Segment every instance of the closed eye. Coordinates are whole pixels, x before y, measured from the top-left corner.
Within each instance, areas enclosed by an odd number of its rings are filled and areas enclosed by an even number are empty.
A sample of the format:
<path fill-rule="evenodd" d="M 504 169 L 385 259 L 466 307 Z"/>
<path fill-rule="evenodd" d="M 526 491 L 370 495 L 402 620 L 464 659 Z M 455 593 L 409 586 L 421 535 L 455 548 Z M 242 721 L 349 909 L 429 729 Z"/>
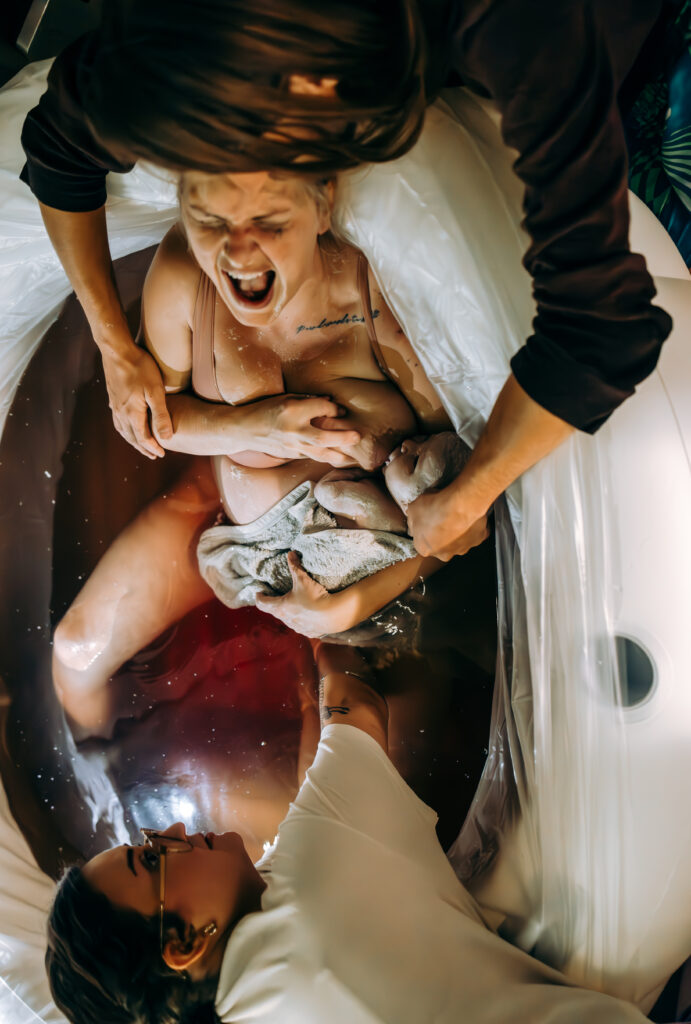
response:
<path fill-rule="evenodd" d="M 221 220 L 205 220 L 195 217 L 190 217 L 191 221 L 198 226 L 213 229 L 221 229 L 225 224 L 225 222 Z"/>
<path fill-rule="evenodd" d="M 275 236 L 280 236 L 284 231 L 288 225 L 286 224 L 275 224 L 264 222 L 260 222 L 258 225 L 261 231 L 271 234 Z"/>

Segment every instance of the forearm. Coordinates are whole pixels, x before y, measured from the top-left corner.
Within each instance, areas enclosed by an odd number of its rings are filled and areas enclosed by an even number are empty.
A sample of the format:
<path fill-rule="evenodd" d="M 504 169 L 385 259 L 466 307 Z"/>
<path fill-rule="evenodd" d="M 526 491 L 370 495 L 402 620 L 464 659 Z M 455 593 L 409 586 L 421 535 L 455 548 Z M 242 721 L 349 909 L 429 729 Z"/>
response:
<path fill-rule="evenodd" d="M 96 342 L 103 355 L 119 356 L 127 354 L 134 346 L 116 286 L 108 240 L 104 206 L 92 212 L 66 212 L 39 204 L 47 232 L 84 311 Z"/>
<path fill-rule="evenodd" d="M 487 424 L 463 471 L 444 492 L 452 504 L 456 505 L 469 525 L 488 512 L 496 498 L 524 472 L 557 447 L 573 432 L 574 428 L 540 406 L 521 389 L 515 378 L 511 374 L 498 397 Z"/>
<path fill-rule="evenodd" d="M 324 616 L 322 635 L 328 633 L 340 633 L 367 619 L 414 585 L 431 575 L 443 565 L 436 558 L 425 558 L 419 556 L 397 563 L 359 581 L 340 591 L 329 595 L 329 606 Z"/>
<path fill-rule="evenodd" d="M 257 442 L 248 429 L 248 411 L 251 406 L 230 406 L 208 402 L 186 393 L 168 395 L 166 401 L 173 425 L 172 436 L 168 438 L 156 437 L 162 446 L 173 451 L 199 455 L 230 455 L 242 451 L 253 450 Z"/>
<path fill-rule="evenodd" d="M 386 751 L 388 724 L 388 707 L 385 698 L 375 690 L 373 672 L 356 649 L 342 645 L 326 644 L 318 640 L 314 648 L 319 681 L 319 713 L 321 724 L 350 724 L 362 729 L 375 738 Z"/>

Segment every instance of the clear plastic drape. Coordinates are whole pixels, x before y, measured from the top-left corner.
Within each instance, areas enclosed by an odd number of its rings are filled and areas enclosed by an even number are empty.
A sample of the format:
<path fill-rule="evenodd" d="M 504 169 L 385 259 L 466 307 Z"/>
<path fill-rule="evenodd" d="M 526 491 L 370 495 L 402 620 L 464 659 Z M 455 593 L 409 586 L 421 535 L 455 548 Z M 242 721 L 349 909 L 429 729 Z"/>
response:
<path fill-rule="evenodd" d="M 488 762 L 471 812 L 449 856 L 499 932 L 584 984 L 614 992 L 649 1009 L 663 981 L 691 953 L 691 916 L 678 908 L 691 906 L 691 690 L 688 684 L 691 557 L 687 523 L 691 522 L 691 353 L 688 344 L 691 283 L 663 282 L 661 293 L 678 323 L 657 370 L 595 437 L 576 435 L 512 487 L 496 508 L 499 652 Z M 459 89 L 431 110 L 421 142 L 401 161 L 353 173 L 341 186 L 343 227 L 371 261 L 383 288 L 437 388 L 462 439 L 473 445 L 509 372 L 509 359 L 529 333 L 533 310 L 529 278 L 520 267 L 526 241 L 520 226 L 520 191 L 491 106 Z"/>
<path fill-rule="evenodd" d="M 680 313 L 676 333 L 667 345 L 660 368 L 594 438 L 578 435 L 523 477 L 496 506 L 499 653 L 488 761 L 472 810 L 449 855 L 457 871 L 479 900 L 489 923 L 502 934 L 585 983 L 620 994 L 647 1009 L 664 979 L 691 953 L 691 915 L 678 909 L 691 906 L 691 821 L 688 814 L 691 771 L 691 688 L 685 680 L 691 660 L 688 619 L 691 602 L 690 357 L 684 346 L 683 310 L 691 318 L 691 299 L 682 281 L 668 295 Z M 533 309 L 529 279 L 520 264 L 526 242 L 520 226 L 520 191 L 490 107 L 458 90 L 431 109 L 420 143 L 400 161 L 346 175 L 340 183 L 339 218 L 342 228 L 366 254 L 463 440 L 474 444 L 509 370 L 509 360 L 529 332 Z M 3 130 L 0 188 L 0 428 L 19 378 L 68 289 L 30 193 L 15 177 L 22 163 L 18 140 L 21 120 L 43 89 L 47 64 L 27 69 L 0 94 Z M 123 179 L 111 175 L 110 238 L 116 257 L 158 241 L 175 216 L 174 188 L 162 177 L 139 170 Z M 12 935 L 6 935 L 6 960 L 11 963 Z"/>

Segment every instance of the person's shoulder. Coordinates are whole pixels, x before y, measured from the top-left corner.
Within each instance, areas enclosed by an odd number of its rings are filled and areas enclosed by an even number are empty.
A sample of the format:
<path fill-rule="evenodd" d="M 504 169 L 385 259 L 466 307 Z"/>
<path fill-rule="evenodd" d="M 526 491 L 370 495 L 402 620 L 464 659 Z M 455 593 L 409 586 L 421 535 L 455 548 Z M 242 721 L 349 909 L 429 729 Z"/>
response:
<path fill-rule="evenodd" d="M 174 278 L 179 287 L 185 287 L 189 290 L 193 287 L 196 292 L 201 271 L 189 248 L 184 232 L 180 224 L 176 223 L 167 232 L 160 243 L 156 252 L 152 266 L 158 277 Z"/>
<path fill-rule="evenodd" d="M 166 234 L 159 245 L 147 276 L 144 293 L 146 306 L 149 314 L 157 307 L 165 308 L 169 315 L 172 310 L 178 319 L 183 320 L 191 327 L 201 272 L 188 247 L 187 241 L 179 224 L 175 224 Z"/>

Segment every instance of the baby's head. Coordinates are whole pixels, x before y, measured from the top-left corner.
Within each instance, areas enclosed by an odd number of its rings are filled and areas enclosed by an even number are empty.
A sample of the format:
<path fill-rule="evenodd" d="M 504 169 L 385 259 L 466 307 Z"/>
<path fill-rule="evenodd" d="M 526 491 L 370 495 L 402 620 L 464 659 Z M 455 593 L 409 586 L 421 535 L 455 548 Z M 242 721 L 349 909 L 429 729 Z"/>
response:
<path fill-rule="evenodd" d="M 320 257 L 319 238 L 330 230 L 336 180 L 279 172 L 263 172 L 216 174 L 191 171 L 181 175 L 179 191 L 182 221 L 191 250 L 203 271 L 211 278 L 223 300 L 238 321 L 250 327 L 262 327 L 272 322 L 317 268 Z"/>
<path fill-rule="evenodd" d="M 467 460 L 470 450 L 454 432 L 447 431 L 427 437 L 418 437 L 406 440 L 391 455 L 383 471 L 388 490 L 403 512 L 407 513 L 408 506 L 428 489 L 443 488 L 459 475 Z"/>

